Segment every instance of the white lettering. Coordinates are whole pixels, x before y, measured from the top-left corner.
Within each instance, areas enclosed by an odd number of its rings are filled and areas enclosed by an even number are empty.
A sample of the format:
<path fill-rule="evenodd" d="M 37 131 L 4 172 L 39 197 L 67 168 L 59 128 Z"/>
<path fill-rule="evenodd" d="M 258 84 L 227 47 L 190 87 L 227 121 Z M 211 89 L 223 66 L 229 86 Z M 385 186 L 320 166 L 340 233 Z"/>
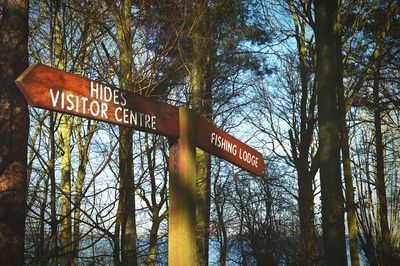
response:
<path fill-rule="evenodd" d="M 54 95 L 53 89 L 51 87 L 50 92 L 50 94 L 52 102 L 53 107 L 56 107 L 58 100 L 60 92 L 59 89 L 57 92 L 55 96 Z"/>
<path fill-rule="evenodd" d="M 115 117 L 117 121 L 121 123 L 122 122 L 122 118 L 119 117 L 118 113 L 122 112 L 122 107 L 117 107 L 115 110 Z"/>
<path fill-rule="evenodd" d="M 83 105 L 82 103 L 83 107 L 82 105 L 83 114 L 87 113 L 86 112 L 86 103 L 88 100 L 88 98 L 84 97 L 81 98 L 82 100 Z"/>
<path fill-rule="evenodd" d="M 123 109 L 123 122 L 125 123 L 129 123 L 128 117 L 129 119 L 129 112 L 128 114 L 129 109 Z"/>
<path fill-rule="evenodd" d="M 237 152 L 237 145 L 233 143 L 219 135 L 218 135 L 214 132 L 212 132 L 211 135 L 210 139 L 210 143 L 217 147 L 218 148 L 220 148 L 225 151 L 233 155 L 234 156 L 236 156 Z"/>
<path fill-rule="evenodd" d="M 79 112 L 79 97 L 76 97 L 75 100 L 75 104 L 76 110 L 74 111 Z"/>
<path fill-rule="evenodd" d="M 74 104 L 73 99 L 74 95 L 72 94 L 68 94 L 66 97 L 68 104 L 67 102 L 67 106 L 66 109 L 71 111 L 72 110 L 74 109 Z M 76 98 L 78 98 L 77 96 Z"/>
<path fill-rule="evenodd" d="M 124 106 L 127 104 L 127 101 L 125 97 L 125 92 L 122 92 L 122 90 L 120 95 L 122 99 L 121 105 Z"/>
<path fill-rule="evenodd" d="M 137 112 L 131 112 L 130 115 L 130 123 L 136 125 L 137 125 Z"/>
<path fill-rule="evenodd" d="M 92 116 L 98 116 L 100 112 L 100 105 L 98 101 L 94 100 L 90 103 L 90 112 Z"/>
<path fill-rule="evenodd" d="M 130 109 L 119 106 L 115 109 L 114 114 L 116 121 L 120 123 L 128 124 L 136 126 L 143 127 L 151 129 L 156 130 L 156 116 L 152 116 L 147 114 L 144 114 L 139 112 L 135 112 Z M 106 112 L 108 109 L 104 109 L 104 112 L 102 108 L 102 116 L 105 116 L 107 119 Z"/>
<path fill-rule="evenodd" d="M 249 164 L 258 168 L 258 158 L 250 153 L 251 152 L 245 151 L 242 152 L 242 150 L 240 147 L 239 158 Z"/>
<path fill-rule="evenodd" d="M 212 132 L 211 137 L 211 141 L 210 142 L 215 145 L 214 140 L 215 140 L 215 136 L 216 136 L 214 132 Z"/>
<path fill-rule="evenodd" d="M 103 85 L 101 84 L 99 84 L 99 99 L 102 100 L 103 100 Z"/>
<path fill-rule="evenodd" d="M 108 105 L 105 103 L 101 103 L 101 117 L 104 117 L 102 118 L 108 119 L 107 113 L 108 109 Z"/>
<path fill-rule="evenodd" d="M 104 101 L 109 102 L 112 100 L 113 94 L 111 89 L 109 88 L 111 87 L 105 86 L 104 87 Z"/>
<path fill-rule="evenodd" d="M 151 116 L 151 128 L 154 130 L 156 130 L 156 126 L 155 125 L 156 123 L 155 118 L 156 120 L 156 116 Z"/>
<path fill-rule="evenodd" d="M 113 92 L 113 98 L 114 104 L 120 104 L 118 100 L 119 96 L 118 97 L 118 92 L 119 91 L 115 90 Z"/>
<path fill-rule="evenodd" d="M 64 108 L 65 95 L 64 92 L 61 92 L 61 109 L 65 109 Z"/>
<path fill-rule="evenodd" d="M 147 115 L 146 113 L 145 118 L 145 127 L 150 128 L 151 128 L 150 123 L 151 119 L 150 115 Z"/>
<path fill-rule="evenodd" d="M 139 113 L 139 116 L 140 120 L 139 118 L 140 124 L 139 124 L 142 128 L 143 124 L 143 116 L 144 114 L 143 113 Z"/>
<path fill-rule="evenodd" d="M 95 88 L 93 84 L 95 83 L 92 80 L 91 82 L 91 91 L 90 96 L 93 98 L 98 98 L 99 96 L 99 87 L 97 83 L 96 84 Z M 93 95 L 96 94 L 96 96 Z"/>

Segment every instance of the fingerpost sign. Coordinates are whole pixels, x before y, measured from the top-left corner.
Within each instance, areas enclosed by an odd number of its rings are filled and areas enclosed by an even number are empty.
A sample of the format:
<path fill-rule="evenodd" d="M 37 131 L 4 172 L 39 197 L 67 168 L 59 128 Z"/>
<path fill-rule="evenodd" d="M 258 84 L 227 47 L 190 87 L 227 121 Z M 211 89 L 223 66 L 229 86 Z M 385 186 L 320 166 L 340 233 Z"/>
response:
<path fill-rule="evenodd" d="M 217 127 L 205 119 L 197 116 L 190 109 L 177 107 L 146 97 L 97 82 L 75 74 L 70 73 L 38 63 L 31 66 L 18 77 L 16 83 L 24 95 L 29 105 L 59 112 L 93 119 L 119 125 L 131 127 L 137 130 L 162 135 L 175 139 L 176 143 L 170 148 L 169 169 L 170 174 L 169 217 L 169 238 L 168 243 L 169 255 L 169 265 L 194 265 L 196 253 L 195 197 L 196 185 L 196 157 L 195 148 L 199 147 L 209 153 L 226 160 L 256 175 L 262 175 L 265 166 L 262 154 Z"/>

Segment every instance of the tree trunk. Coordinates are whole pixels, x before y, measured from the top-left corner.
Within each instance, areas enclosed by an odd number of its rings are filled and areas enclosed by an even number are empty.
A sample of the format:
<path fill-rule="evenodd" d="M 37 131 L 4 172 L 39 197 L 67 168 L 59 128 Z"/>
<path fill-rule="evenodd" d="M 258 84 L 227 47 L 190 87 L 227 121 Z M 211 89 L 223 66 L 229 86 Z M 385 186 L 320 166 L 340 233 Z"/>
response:
<path fill-rule="evenodd" d="M 356 210 L 356 206 L 354 198 L 354 190 L 352 174 L 349 147 L 348 131 L 345 118 L 346 120 L 344 101 L 343 88 L 337 97 L 339 97 L 340 121 L 340 135 L 344 176 L 345 184 L 346 207 L 347 213 L 347 221 L 349 237 L 350 252 L 351 258 L 351 265 L 356 266 L 360 265 L 359 251 L 358 238 L 358 230 Z"/>
<path fill-rule="evenodd" d="M 213 197 L 218 224 L 217 225 L 216 232 L 219 244 L 219 263 L 218 261 L 219 266 L 225 266 L 226 264 L 228 247 L 227 244 L 228 236 L 224 218 L 225 196 L 223 192 L 224 188 L 219 185 L 220 175 L 219 176 L 220 170 L 220 164 L 217 169 L 216 174 L 214 177 L 212 188 L 213 186 Z"/>
<path fill-rule="evenodd" d="M 137 265 L 136 248 L 136 235 L 135 212 L 134 190 L 135 191 L 133 175 L 132 141 L 132 136 L 133 132 L 131 129 L 121 126 L 119 138 L 120 144 L 119 152 L 120 184 L 120 195 L 121 199 L 118 204 L 123 204 L 121 215 L 121 251 L 122 265 Z"/>
<path fill-rule="evenodd" d="M 156 265 L 157 250 L 158 242 L 158 233 L 160 222 L 160 220 L 158 216 L 158 210 L 154 210 L 153 213 L 152 225 L 151 227 L 149 241 L 149 251 L 147 263 L 148 266 L 152 266 Z"/>
<path fill-rule="evenodd" d="M 322 221 L 324 252 L 325 265 L 347 265 L 344 220 L 344 200 L 342 192 L 341 172 L 340 163 L 340 150 L 337 102 L 337 95 L 336 90 L 338 65 L 337 67 L 337 54 L 335 30 L 334 31 L 336 13 L 338 12 L 338 5 L 337 1 L 320 0 L 315 2 L 316 22 L 316 41 L 317 59 L 316 80 L 318 88 L 318 107 L 319 129 L 320 151 L 320 177 L 321 187 Z"/>
<path fill-rule="evenodd" d="M 83 197 L 82 192 L 84 182 L 86 175 L 86 170 L 89 159 L 88 156 L 89 151 L 89 147 L 91 142 L 96 125 L 91 126 L 91 121 L 88 122 L 89 124 L 87 128 L 87 133 L 85 136 L 81 136 L 82 120 L 80 117 L 80 121 L 76 124 L 78 124 L 77 132 L 79 156 L 79 160 L 77 178 L 75 182 L 75 187 L 74 208 L 74 215 L 73 238 L 73 246 L 72 265 L 77 266 L 79 262 L 79 254 L 81 237 L 80 234 L 80 222 L 81 214 L 80 210 L 82 197 Z"/>
<path fill-rule="evenodd" d="M 61 221 L 60 228 L 60 241 L 61 247 L 60 254 L 61 252 L 60 263 L 61 266 L 70 266 L 72 263 L 71 249 L 72 239 L 72 230 L 71 207 L 71 143 L 72 117 L 65 115 L 61 115 L 60 130 L 60 147 L 62 151 L 61 162 L 61 180 L 60 187 L 61 185 L 60 206 L 60 217 Z"/>
<path fill-rule="evenodd" d="M 40 209 L 40 224 L 39 241 L 39 245 L 38 250 L 39 248 L 38 257 L 38 263 L 40 266 L 44 266 L 48 265 L 48 257 L 45 251 L 46 250 L 45 231 L 45 225 L 46 219 L 45 217 L 47 205 L 48 196 L 48 192 L 49 178 L 47 178 L 45 182 L 45 186 L 43 194 L 43 198 Z"/>
<path fill-rule="evenodd" d="M 123 204 L 122 200 L 123 198 L 123 194 L 121 190 L 121 186 L 120 184 L 119 191 L 119 197 L 117 211 L 115 223 L 114 233 L 113 242 L 113 260 L 114 266 L 118 266 L 121 265 L 121 260 L 120 256 L 121 252 L 121 246 L 120 248 L 121 242 L 120 243 L 121 236 L 120 238 L 121 232 L 121 220 L 123 208 Z"/>
<path fill-rule="evenodd" d="M 27 178 L 27 147 L 29 124 L 29 117 L 27 104 L 22 94 L 14 83 L 16 79 L 28 66 L 28 50 L 27 46 L 28 38 L 28 0 L 3 0 L 2 5 L 2 15 L 0 29 L 0 150 L 0 265 L 23 265 L 24 259 L 24 243 L 26 204 Z"/>
<path fill-rule="evenodd" d="M 337 83 L 338 105 L 339 118 L 340 136 L 340 143 L 342 154 L 343 172 L 345 183 L 345 194 L 347 217 L 347 224 L 348 228 L 351 263 L 352 266 L 359 266 L 360 264 L 358 238 L 358 230 L 356 208 L 354 197 L 354 190 L 351 165 L 350 154 L 348 131 L 346 121 L 346 111 L 344 90 L 343 83 L 343 74 L 342 51 L 342 41 L 340 35 L 338 34 L 336 39 L 337 59 L 338 68 L 337 75 Z M 341 33 L 340 26 L 340 14 L 338 11 L 336 18 L 336 25 L 340 28 L 336 30 Z"/>
<path fill-rule="evenodd" d="M 137 265 L 136 242 L 135 199 L 135 190 L 133 168 L 133 149 L 132 145 L 133 139 L 133 129 L 119 126 L 119 168 L 120 188 L 119 186 L 120 197 L 118 205 L 117 223 L 120 227 L 120 245 L 116 247 L 115 251 L 121 251 L 121 259 L 122 265 Z M 132 21 L 132 0 L 125 0 L 118 6 L 112 1 L 107 1 L 108 6 L 112 11 L 117 33 L 117 44 L 119 51 L 120 69 L 118 76 L 120 87 L 125 90 L 133 91 L 132 82 L 132 75 L 133 55 L 132 48 L 133 37 L 131 21 Z M 119 254 L 114 254 L 114 261 L 118 263 Z M 116 237 L 119 237 L 119 232 L 116 232 Z"/>
<path fill-rule="evenodd" d="M 314 221 L 315 217 L 314 212 L 314 193 L 312 185 L 314 176 L 312 177 L 304 171 L 298 171 L 299 200 L 298 201 L 299 207 L 300 229 L 301 246 L 300 255 L 300 261 L 302 265 L 314 265 L 318 264 L 319 258 L 319 252 L 317 240 L 315 230 L 315 225 Z"/>
<path fill-rule="evenodd" d="M 374 113 L 374 121 L 376 144 L 375 148 L 376 150 L 376 189 L 378 200 L 378 211 L 381 234 L 382 259 L 383 265 L 391 265 L 392 261 L 391 240 L 389 228 L 388 223 L 388 214 L 386 192 L 385 180 L 384 159 L 384 152 L 383 135 L 381 127 L 381 110 L 379 96 L 380 70 L 381 64 L 380 58 L 381 57 L 377 56 L 376 69 L 374 75 L 373 91 Z"/>
<path fill-rule="evenodd" d="M 192 105 L 195 112 L 199 115 L 211 118 L 211 88 L 210 71 L 206 71 L 210 64 L 207 60 L 209 59 L 209 42 L 210 37 L 207 31 L 207 9 L 209 8 L 206 0 L 196 0 L 194 6 L 195 11 L 192 34 L 192 47 L 193 59 L 191 73 Z M 209 228 L 210 212 L 210 155 L 202 150 L 196 148 L 196 163 L 197 167 L 196 184 L 196 265 L 208 265 Z"/>
<path fill-rule="evenodd" d="M 61 160 L 60 201 L 60 266 L 70 266 L 72 262 L 71 250 L 72 236 L 71 202 L 71 135 L 73 118 L 71 116 L 64 114 L 59 114 L 60 124 L 60 136 Z M 54 37 L 55 45 L 54 49 L 55 63 L 56 67 L 60 69 L 65 69 L 66 64 L 64 56 L 63 44 L 65 40 L 65 37 L 62 30 L 61 11 L 61 3 L 57 0 L 55 8 L 55 26 L 54 30 L 55 35 Z"/>
<path fill-rule="evenodd" d="M 161 222 L 165 219 L 167 215 L 167 210 L 160 214 L 162 207 L 167 199 L 162 187 L 159 191 L 156 181 L 156 174 L 155 170 L 156 160 L 156 142 L 153 138 L 153 143 L 154 151 L 149 146 L 149 134 L 145 133 L 145 149 L 148 167 L 149 175 L 150 179 L 151 189 L 150 201 L 146 198 L 147 205 L 151 214 L 151 221 L 152 221 L 149 238 L 149 249 L 147 261 L 147 265 L 152 266 L 156 265 L 157 252 L 158 244 L 158 233 Z M 159 204 L 157 200 L 159 194 Z"/>
<path fill-rule="evenodd" d="M 53 111 L 50 111 L 50 126 L 49 130 L 50 148 L 49 174 L 50 186 L 50 210 L 51 220 L 50 224 L 51 230 L 50 240 L 51 254 L 51 265 L 54 266 L 58 265 L 58 245 L 57 228 L 58 224 L 56 210 L 56 204 L 57 200 L 56 195 L 55 167 L 55 131 L 54 133 L 55 127 L 55 120 Z"/>
<path fill-rule="evenodd" d="M 223 210 L 223 206 L 216 206 L 216 210 L 218 219 L 218 224 L 221 235 L 220 236 L 220 249 L 219 264 L 220 266 L 224 266 L 226 265 L 227 255 L 227 251 L 228 237 L 224 219 L 223 214 L 224 214 Z M 216 200 L 215 204 L 219 204 L 218 200 Z"/>
<path fill-rule="evenodd" d="M 309 55 L 314 56 L 306 47 L 308 41 L 306 36 L 307 24 L 306 20 L 302 17 L 292 1 L 288 1 L 289 8 L 293 17 L 296 34 L 297 51 L 299 59 L 299 63 L 298 70 L 300 75 L 301 89 L 300 114 L 300 143 L 297 144 L 298 137 L 293 137 L 293 132 L 298 130 L 289 130 L 291 146 L 291 150 L 297 173 L 298 185 L 299 189 L 298 196 L 300 227 L 300 239 L 301 243 L 300 250 L 300 264 L 305 265 L 313 265 L 318 264 L 320 253 L 315 230 L 314 198 L 313 183 L 315 177 L 316 171 L 310 172 L 310 149 L 315 126 L 315 120 L 314 116 L 316 103 L 315 90 L 315 85 L 310 90 L 309 79 L 310 74 L 307 59 Z M 311 166 L 314 162 L 315 158 L 311 158 Z M 293 129 L 297 126 L 293 124 Z"/>

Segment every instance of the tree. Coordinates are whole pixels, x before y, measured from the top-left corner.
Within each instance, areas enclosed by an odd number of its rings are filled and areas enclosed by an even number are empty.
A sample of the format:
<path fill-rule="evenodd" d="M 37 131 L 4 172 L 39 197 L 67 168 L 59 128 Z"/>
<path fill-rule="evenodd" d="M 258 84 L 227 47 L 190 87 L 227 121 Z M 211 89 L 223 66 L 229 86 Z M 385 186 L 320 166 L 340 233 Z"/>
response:
<path fill-rule="evenodd" d="M 289 131 L 292 160 L 295 166 L 297 173 L 299 190 L 298 195 L 301 241 L 300 262 L 306 265 L 318 264 L 319 258 L 319 250 L 315 228 L 314 201 L 314 192 L 313 185 L 315 176 L 319 168 L 319 153 L 314 154 L 310 154 L 313 144 L 313 137 L 316 121 L 315 115 L 317 88 L 314 81 L 309 83 L 311 72 L 314 67 L 315 52 L 310 41 L 306 36 L 307 26 L 307 16 L 311 11 L 311 1 L 302 1 L 296 4 L 291 1 L 287 1 L 294 21 L 295 27 L 297 50 L 299 61 L 298 65 L 301 88 L 301 92 L 299 110 L 293 110 L 296 117 L 299 112 L 300 127 L 294 123 Z M 297 91 L 296 88 L 292 88 L 293 92 Z M 308 62 L 310 57 L 313 62 Z"/>
<path fill-rule="evenodd" d="M 212 82 L 208 68 L 211 63 L 209 58 L 213 57 L 210 47 L 211 35 L 209 21 L 209 11 L 208 1 L 204 0 L 197 0 L 194 4 L 194 14 L 192 34 L 192 66 L 190 76 L 192 95 L 192 106 L 194 110 L 199 116 L 203 116 L 210 119 L 212 115 L 211 104 L 211 86 Z M 208 260 L 210 203 L 210 164 L 211 162 L 209 154 L 200 149 L 196 149 L 196 223 L 196 265 L 208 265 Z"/>
<path fill-rule="evenodd" d="M 341 152 L 342 156 L 343 174 L 345 182 L 345 194 L 349 240 L 351 263 L 352 266 L 359 266 L 360 264 L 358 237 L 358 231 L 354 190 L 351 163 L 348 130 L 346 120 L 346 112 L 345 97 L 343 81 L 343 63 L 342 48 L 343 46 L 341 21 L 342 17 L 341 10 L 342 6 L 338 7 L 340 11 L 336 13 L 336 18 L 335 22 L 337 26 L 336 42 L 337 56 L 337 64 L 338 68 L 337 75 L 337 93 L 338 109 L 339 121 L 340 143 Z"/>
<path fill-rule="evenodd" d="M 370 264 L 391 264 L 392 255 L 391 236 L 395 227 L 389 225 L 390 215 L 390 209 L 393 205 L 389 205 L 387 199 L 391 197 L 388 193 L 389 185 L 394 180 L 390 176 L 390 171 L 386 170 L 386 165 L 390 164 L 386 158 L 386 152 L 390 153 L 385 146 L 391 142 L 385 138 L 386 119 L 393 119 L 392 104 L 396 94 L 388 89 L 392 87 L 391 76 L 394 72 L 391 68 L 391 62 L 395 62 L 398 47 L 396 26 L 397 22 L 394 14 L 398 8 L 398 2 L 391 3 L 377 3 L 373 5 L 367 5 L 358 10 L 364 10 L 365 15 L 348 13 L 354 22 L 361 18 L 363 22 L 358 30 L 361 37 L 357 42 L 352 55 L 359 65 L 365 66 L 359 80 L 358 85 L 353 87 L 357 94 L 356 99 L 347 98 L 354 103 L 353 107 L 359 109 L 354 115 L 364 124 L 366 136 L 357 144 L 355 153 L 360 163 L 355 165 L 360 176 L 357 186 L 359 193 L 359 209 L 358 213 L 360 233 L 360 244 Z M 354 72 L 358 67 L 354 62 L 347 65 L 347 77 L 355 76 Z M 366 123 L 370 118 L 374 130 Z M 358 155 L 359 147 L 363 147 L 365 151 Z M 347 208 L 350 212 L 353 204 L 348 204 Z M 378 208 L 373 207 L 376 198 Z M 375 151 L 371 146 L 375 145 Z M 388 139 L 390 134 L 386 133 Z M 392 216 L 392 223 L 395 216 Z M 376 133 L 371 136 L 371 132 Z M 387 103 L 382 104 L 383 100 Z M 346 169 L 346 163 L 343 168 Z M 372 113 L 372 117 L 368 116 Z"/>
<path fill-rule="evenodd" d="M 375 66 L 375 71 L 373 77 L 373 89 L 374 123 L 376 142 L 375 140 L 376 162 L 376 176 L 375 181 L 379 207 L 379 220 L 381 232 L 382 258 L 382 263 L 385 265 L 392 265 L 392 248 L 391 241 L 388 218 L 388 212 L 386 191 L 385 178 L 384 148 L 382 128 L 382 119 L 381 115 L 382 111 L 382 107 L 380 101 L 381 74 L 382 62 L 382 52 L 381 50 L 383 43 L 379 43 L 374 52 L 374 58 L 376 59 Z M 384 33 L 390 28 L 392 21 L 392 13 L 391 6 L 388 6 L 387 17 L 384 24 L 385 30 L 381 31 Z M 378 40 L 385 36 L 378 36 Z"/>
<path fill-rule="evenodd" d="M 27 104 L 22 94 L 15 85 L 15 79 L 28 67 L 28 11 L 29 6 L 27 0 L 6 0 L 1 3 L 2 12 L 0 27 L 0 140 L 0 261 L 2 265 L 23 265 L 26 204 L 27 146 L 29 118 Z"/>
<path fill-rule="evenodd" d="M 337 105 L 337 73 L 339 69 L 337 62 L 338 51 L 337 42 L 338 27 L 336 17 L 338 11 L 338 5 L 337 1 L 316 0 L 315 4 L 316 36 L 316 49 L 317 53 L 316 72 L 318 103 L 319 138 L 320 148 L 320 177 L 321 187 L 322 221 L 325 265 L 346 265 L 347 263 L 345 240 L 344 219 L 344 201 L 342 191 L 340 160 L 339 126 L 337 116 L 338 112 Z"/>
<path fill-rule="evenodd" d="M 133 172 L 133 129 L 121 126 L 119 128 L 119 178 L 120 182 L 119 193 L 120 196 L 118 206 L 117 220 L 115 228 L 116 240 L 121 239 L 120 243 L 115 244 L 121 248 L 121 261 L 123 265 L 137 265 L 136 230 L 135 207 L 135 188 Z M 119 71 L 118 76 L 120 87 L 125 90 L 133 91 L 132 80 L 133 50 L 133 35 L 131 22 L 132 20 L 132 0 L 124 0 L 118 5 L 110 0 L 106 2 L 112 13 L 116 29 L 116 37 L 119 54 Z M 115 263 L 119 263 L 119 252 L 115 256 Z"/>

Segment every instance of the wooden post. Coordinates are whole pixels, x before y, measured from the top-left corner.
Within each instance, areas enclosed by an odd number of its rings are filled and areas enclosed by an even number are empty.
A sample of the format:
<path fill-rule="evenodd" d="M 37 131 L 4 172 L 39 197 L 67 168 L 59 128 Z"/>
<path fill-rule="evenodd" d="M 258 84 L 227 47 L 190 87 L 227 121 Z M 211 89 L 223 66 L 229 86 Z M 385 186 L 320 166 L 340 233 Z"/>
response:
<path fill-rule="evenodd" d="M 196 129 L 196 120 L 194 112 L 186 108 L 179 108 L 179 128 L 180 136 L 176 144 L 171 147 L 169 153 L 170 188 L 169 193 L 169 225 L 168 248 L 168 264 L 171 266 L 186 266 L 195 265 L 196 249 L 196 222 L 195 211 L 196 165 L 195 139 Z"/>

